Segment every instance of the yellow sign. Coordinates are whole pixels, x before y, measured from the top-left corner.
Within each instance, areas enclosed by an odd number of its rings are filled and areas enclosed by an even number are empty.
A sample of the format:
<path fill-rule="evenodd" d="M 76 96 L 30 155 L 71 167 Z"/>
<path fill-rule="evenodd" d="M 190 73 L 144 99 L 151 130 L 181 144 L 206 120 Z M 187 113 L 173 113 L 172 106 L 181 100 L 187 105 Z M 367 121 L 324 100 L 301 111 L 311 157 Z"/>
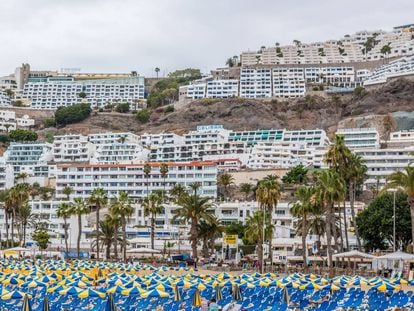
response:
<path fill-rule="evenodd" d="M 224 243 L 228 245 L 235 245 L 237 244 L 237 240 L 238 236 L 236 235 L 225 235 L 224 238 Z"/>

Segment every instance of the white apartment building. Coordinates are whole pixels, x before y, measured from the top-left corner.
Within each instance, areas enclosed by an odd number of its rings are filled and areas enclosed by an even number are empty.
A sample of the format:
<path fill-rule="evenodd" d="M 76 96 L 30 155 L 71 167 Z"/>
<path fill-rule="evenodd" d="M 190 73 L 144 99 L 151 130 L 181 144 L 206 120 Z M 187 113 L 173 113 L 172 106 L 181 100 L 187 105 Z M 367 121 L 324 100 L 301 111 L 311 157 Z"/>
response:
<path fill-rule="evenodd" d="M 272 97 L 272 74 L 271 69 L 263 68 L 248 68 L 242 67 L 240 74 L 240 97 L 247 98 L 268 98 Z"/>
<path fill-rule="evenodd" d="M 394 60 L 375 69 L 371 73 L 364 82 L 364 86 L 368 86 L 378 84 L 386 83 L 389 79 L 394 78 L 414 75 L 414 55 L 411 55 Z"/>
<path fill-rule="evenodd" d="M 191 131 L 184 135 L 184 143 L 187 145 L 196 145 L 208 143 L 227 142 L 229 136 L 230 130 L 224 129 L 222 125 L 204 125 L 198 126 L 196 131 Z"/>
<path fill-rule="evenodd" d="M 273 96 L 276 97 L 290 98 L 291 97 L 304 97 L 306 90 L 304 75 L 304 68 L 289 68 L 283 67 L 285 68 L 272 68 L 273 92 Z"/>
<path fill-rule="evenodd" d="M 380 146 L 379 139 L 379 135 L 378 131 L 374 128 L 350 128 L 346 129 L 339 129 L 336 131 L 336 135 L 341 135 L 344 137 L 344 141 L 346 146 L 352 149 L 357 148 L 377 148 Z"/>
<path fill-rule="evenodd" d="M 89 103 L 93 107 L 103 108 L 106 104 L 123 103 L 130 103 L 131 109 L 135 108 L 135 102 L 144 99 L 144 78 L 139 76 L 107 79 L 85 80 L 75 81 L 72 77 L 64 76 L 56 76 L 58 77 L 38 78 L 29 80 L 25 85 L 20 97 L 31 101 L 31 107 L 41 109 L 55 109 L 61 106 L 67 106 L 83 102 Z M 85 98 L 80 97 L 81 92 L 85 94 Z"/>
<path fill-rule="evenodd" d="M 95 145 L 88 141 L 88 136 L 73 134 L 69 135 L 65 135 L 55 136 L 54 139 L 52 153 L 53 151 L 53 158 L 54 162 L 59 163 L 85 162 L 89 162 L 96 149 Z"/>
<path fill-rule="evenodd" d="M 268 142 L 279 141 L 283 140 L 283 136 L 285 131 L 284 129 L 278 129 L 262 130 L 258 130 L 246 131 L 231 131 L 228 138 L 229 142 L 246 142 L 249 147 L 253 146 L 259 142 Z"/>
<path fill-rule="evenodd" d="M 317 129 L 313 130 L 284 130 L 283 141 L 286 142 L 305 142 L 309 146 L 317 147 L 321 147 L 328 146 L 330 143 L 325 131 L 321 129 Z"/>
<path fill-rule="evenodd" d="M 28 117 L 30 116 L 26 115 L 25 115 L 20 118 L 16 117 L 16 113 L 14 111 L 8 110 L 0 110 L 0 131 L 9 132 L 9 131 L 17 129 L 19 127 L 29 127 L 34 126 L 35 122 L 35 120 Z"/>
<path fill-rule="evenodd" d="M 391 132 L 389 140 L 385 143 L 387 143 L 387 147 L 407 147 L 414 146 L 414 129 L 410 129 L 412 130 L 406 130 L 394 132 Z"/>
<path fill-rule="evenodd" d="M 4 92 L 0 90 L 0 107 L 7 107 L 11 106 L 11 98 Z"/>
<path fill-rule="evenodd" d="M 5 157 L 1 157 L 0 160 L 0 190 L 4 190 L 9 188 L 13 186 L 14 180 L 14 171 L 12 166 L 6 163 Z"/>
<path fill-rule="evenodd" d="M 247 166 L 252 169 L 264 169 L 275 168 L 288 169 L 299 164 L 306 166 L 313 165 L 314 159 L 314 148 L 308 146 L 306 142 L 260 142 L 253 146 Z"/>
<path fill-rule="evenodd" d="M 212 80 L 207 82 L 206 87 L 207 88 L 206 93 L 206 97 L 209 98 L 230 98 L 239 96 L 239 81 L 235 79 L 231 79 L 227 80 Z"/>
<path fill-rule="evenodd" d="M 148 157 L 150 151 L 142 146 L 140 143 L 130 142 L 115 142 L 108 144 L 103 144 L 96 146 L 96 150 L 91 160 L 91 163 L 104 164 L 132 163 L 142 163 L 149 160 Z"/>
<path fill-rule="evenodd" d="M 198 99 L 205 98 L 206 96 L 206 87 L 207 83 L 203 82 L 204 83 L 194 83 L 187 86 L 187 93 L 186 97 L 193 100 Z"/>
<path fill-rule="evenodd" d="M 113 132 L 106 132 L 102 133 L 98 133 L 90 134 L 88 136 L 88 140 L 92 143 L 97 146 L 107 144 L 111 144 L 121 142 L 141 143 L 140 142 L 140 138 L 138 135 L 128 132 L 121 132 L 117 133 Z"/>
<path fill-rule="evenodd" d="M 4 154 L 4 156 L 6 163 L 12 166 L 15 173 L 19 173 L 22 167 L 30 168 L 38 165 L 42 163 L 46 163 L 52 160 L 52 145 L 47 143 L 34 142 L 26 143 L 21 143 L 11 142 L 7 150 Z"/>
<path fill-rule="evenodd" d="M 175 133 L 171 133 L 151 134 L 146 133 L 142 135 L 141 136 L 140 141 L 143 146 L 152 149 L 162 146 L 171 146 L 184 144 L 184 137 L 176 134 Z"/>
<path fill-rule="evenodd" d="M 393 173 L 405 169 L 410 164 L 414 163 L 414 146 L 406 148 L 394 148 L 380 149 L 376 148 L 368 149 L 357 149 L 353 151 L 362 157 L 368 169 L 367 174 L 368 178 L 365 180 L 364 185 L 369 188 L 379 186 L 379 188 L 386 184 L 386 177 Z"/>
<path fill-rule="evenodd" d="M 217 179 L 217 167 L 213 164 L 209 162 L 187 162 L 185 163 L 168 163 L 169 171 L 165 180 L 165 185 L 159 170 L 161 163 L 149 163 L 152 169 L 148 177 L 144 175 L 144 164 L 62 164 L 57 166 L 56 173 L 56 198 L 64 198 L 62 191 L 64 187 L 69 186 L 74 189 L 73 197 L 88 197 L 94 188 L 101 187 L 107 192 L 108 197 L 115 197 L 122 191 L 126 192 L 133 199 L 143 199 L 149 193 L 155 190 L 170 189 L 176 184 L 180 184 L 186 187 L 193 183 L 200 183 L 199 195 L 216 198 L 217 194 L 216 177 Z"/>

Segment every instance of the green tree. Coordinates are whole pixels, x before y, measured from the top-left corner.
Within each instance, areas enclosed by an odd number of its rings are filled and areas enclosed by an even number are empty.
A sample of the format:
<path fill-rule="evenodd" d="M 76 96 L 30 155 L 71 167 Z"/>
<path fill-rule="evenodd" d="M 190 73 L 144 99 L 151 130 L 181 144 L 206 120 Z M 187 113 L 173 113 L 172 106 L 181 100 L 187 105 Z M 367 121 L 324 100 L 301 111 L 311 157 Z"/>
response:
<path fill-rule="evenodd" d="M 267 211 L 271 218 L 273 211 L 276 207 L 281 197 L 281 187 L 278 176 L 274 175 L 268 175 L 263 179 L 259 181 L 256 191 L 256 199 L 259 204 L 260 209 Z M 273 264 L 272 245 L 272 234 L 268 241 L 269 247 L 269 253 L 271 264 Z M 265 226 L 265 223 L 262 224 Z"/>
<path fill-rule="evenodd" d="M 240 186 L 240 190 L 245 196 L 245 201 L 247 201 L 253 191 L 253 185 L 249 183 L 242 183 Z"/>
<path fill-rule="evenodd" d="M 17 210 L 16 217 L 16 218 L 21 227 L 20 232 L 23 233 L 19 243 L 23 243 L 24 247 L 26 244 L 26 238 L 27 226 L 28 226 L 34 223 L 35 219 L 35 215 L 32 213 L 32 209 L 26 200 L 26 202 Z"/>
<path fill-rule="evenodd" d="M 189 239 L 191 243 L 193 257 L 196 258 L 198 257 L 197 249 L 198 235 L 198 226 L 200 221 L 203 220 L 209 223 L 215 220 L 211 210 L 212 209 L 212 205 L 209 198 L 203 197 L 198 196 L 197 194 L 191 195 L 186 194 L 181 197 L 179 204 L 180 208 L 176 210 L 174 215 L 173 220 L 187 221 L 190 222 L 190 226 Z"/>
<path fill-rule="evenodd" d="M 107 214 L 105 218 L 105 222 L 108 222 L 111 227 L 113 228 L 114 232 L 119 233 L 119 229 L 121 226 L 121 220 L 119 214 L 117 214 L 116 206 L 117 202 L 117 200 L 111 202 L 111 205 L 109 209 L 109 214 Z M 121 241 L 117 238 L 114 239 L 112 243 L 114 248 L 114 254 L 115 260 L 118 260 L 118 242 L 122 242 L 122 232 L 121 234 Z"/>
<path fill-rule="evenodd" d="M 348 186 L 348 197 L 350 202 L 352 223 L 354 224 L 355 233 L 357 244 L 358 250 L 361 250 L 361 245 L 358 228 L 355 224 L 355 210 L 356 190 L 363 182 L 366 177 L 367 168 L 361 156 L 352 153 L 348 160 L 348 164 L 345 173 L 344 177 L 347 182 Z"/>
<path fill-rule="evenodd" d="M 407 201 L 410 208 L 411 218 L 411 223 L 414 224 L 414 166 L 408 165 L 403 171 L 399 171 L 392 174 L 388 176 L 387 180 L 388 182 L 384 188 L 383 191 L 390 189 L 399 189 L 406 193 L 407 197 Z M 414 226 L 412 226 L 412 240 L 414 244 Z"/>
<path fill-rule="evenodd" d="M 112 245 L 117 241 L 118 242 L 122 242 L 121 234 L 119 231 L 119 227 L 117 227 L 113 226 L 112 219 L 106 216 L 104 220 L 99 222 L 98 230 L 101 238 L 99 240 L 101 248 L 105 247 L 106 251 L 105 250 L 106 256 L 106 260 L 110 260 L 111 256 L 110 257 L 111 249 Z M 97 243 L 97 242 L 96 238 L 92 246 L 96 247 Z"/>
<path fill-rule="evenodd" d="M 292 216 L 298 219 L 297 224 L 296 230 L 296 234 L 302 238 L 302 247 L 304 267 L 307 263 L 307 248 L 306 239 L 310 228 L 309 223 L 310 225 L 309 219 L 312 214 L 313 210 L 312 196 L 313 197 L 315 193 L 315 188 L 311 187 L 302 186 L 297 189 L 295 193 L 295 197 L 297 201 L 292 205 L 291 212 Z"/>
<path fill-rule="evenodd" d="M 117 112 L 122 113 L 126 113 L 130 111 L 130 107 L 129 103 L 120 103 L 116 105 L 115 110 Z"/>
<path fill-rule="evenodd" d="M 308 180 L 307 173 L 308 175 L 308 169 L 302 164 L 298 164 L 288 171 L 282 178 L 282 182 L 288 184 L 306 184 Z"/>
<path fill-rule="evenodd" d="M 97 256 L 97 260 L 99 260 L 100 254 L 100 250 L 99 246 L 100 246 L 99 240 L 100 236 L 99 228 L 98 228 L 100 221 L 100 210 L 107 205 L 108 201 L 108 198 L 106 193 L 104 189 L 100 187 L 93 190 L 89 199 L 89 204 L 95 206 L 96 220 L 96 242 Z"/>
<path fill-rule="evenodd" d="M 361 236 L 364 242 L 364 246 L 367 251 L 373 251 L 378 249 L 382 250 L 386 249 L 388 245 L 393 245 L 393 193 L 383 193 L 372 201 L 356 218 L 356 223 Z M 396 195 L 396 220 L 396 249 L 400 248 L 404 249 L 411 243 L 412 239 L 411 233 L 412 229 L 410 215 L 410 208 L 408 202 L 407 194 L 399 191 Z"/>
<path fill-rule="evenodd" d="M 72 209 L 71 205 L 68 203 L 61 203 L 58 208 L 57 211 L 57 215 L 58 217 L 63 219 L 64 223 L 64 234 L 65 246 L 66 252 L 69 252 L 68 239 L 68 224 L 67 222 L 71 215 Z"/>
<path fill-rule="evenodd" d="M 76 123 L 84 120 L 89 117 L 92 110 L 89 104 L 83 103 L 82 104 L 78 104 L 67 106 L 63 106 L 58 108 L 55 113 L 56 126 L 64 126 L 68 124 Z"/>
<path fill-rule="evenodd" d="M 114 214 L 119 216 L 121 224 L 122 232 L 122 247 L 123 261 L 126 262 L 126 252 L 127 244 L 126 227 L 127 221 L 134 211 L 134 209 L 132 206 L 132 202 L 127 193 L 122 191 L 121 191 L 118 198 L 116 202 L 113 206 L 114 210 Z"/>
<path fill-rule="evenodd" d="M 202 242 L 202 252 L 204 258 L 209 258 L 210 254 L 214 252 L 215 240 L 216 238 L 220 237 L 223 231 L 223 227 L 221 225 L 220 220 L 214 216 L 209 222 L 203 220 L 202 219 L 198 225 L 198 235 Z"/>
<path fill-rule="evenodd" d="M 152 168 L 150 164 L 146 162 L 143 168 L 143 172 L 146 179 L 146 195 L 148 198 L 149 194 L 149 179 L 151 172 Z"/>
<path fill-rule="evenodd" d="M 87 94 L 86 93 L 82 91 L 82 93 L 81 91 L 78 95 L 78 97 L 83 99 L 87 97 Z"/>
<path fill-rule="evenodd" d="M 10 131 L 9 136 L 11 141 L 18 142 L 26 142 L 35 141 L 39 138 L 38 137 L 37 133 L 29 130 L 21 129 L 18 129 Z"/>
<path fill-rule="evenodd" d="M 345 144 L 344 135 L 336 135 L 334 144 L 331 145 L 327 152 L 325 156 L 325 160 L 329 167 L 336 171 L 340 176 L 345 177 L 347 174 L 350 164 L 350 160 L 352 153 L 348 147 Z M 345 203 L 346 197 L 345 195 L 343 198 L 343 211 L 344 227 L 346 246 L 346 250 L 349 250 L 349 245 L 347 225 L 346 207 Z M 341 246 L 341 252 L 343 249 L 344 245 L 343 241 L 342 230 L 340 230 Z M 343 223 L 340 219 L 340 225 Z"/>
<path fill-rule="evenodd" d="M 66 196 L 67 201 L 71 200 L 70 199 L 70 196 L 73 192 L 74 191 L 72 187 L 68 186 L 66 186 L 62 189 L 62 193 Z"/>
<path fill-rule="evenodd" d="M 80 246 L 82 230 L 82 216 L 87 214 L 91 211 L 87 203 L 84 199 L 80 198 L 74 198 L 74 203 L 71 207 L 71 215 L 73 215 L 77 216 L 78 220 L 78 226 L 77 247 L 77 254 L 79 260 L 80 258 Z"/>
<path fill-rule="evenodd" d="M 136 116 L 137 120 L 141 122 L 142 123 L 147 123 L 150 119 L 151 115 L 151 111 L 148 109 L 142 109 L 138 111 L 137 110 Z"/>
<path fill-rule="evenodd" d="M 162 163 L 159 170 L 162 178 L 163 178 L 163 191 L 162 202 L 165 203 L 166 184 L 166 177 L 168 176 L 169 168 L 168 164 L 164 163 Z"/>
<path fill-rule="evenodd" d="M 245 227 L 242 222 L 232 222 L 232 223 L 224 227 L 224 230 L 226 234 L 233 235 L 237 234 L 239 238 L 243 238 L 245 230 Z"/>
<path fill-rule="evenodd" d="M 157 80 L 158 80 L 159 76 L 160 68 L 157 67 L 153 70 L 155 71 Z"/>
<path fill-rule="evenodd" d="M 49 244 L 50 240 L 50 234 L 45 230 L 38 230 L 40 231 L 35 231 L 32 235 L 32 239 L 37 242 L 38 245 L 41 251 L 42 251 L 46 250 Z"/>
<path fill-rule="evenodd" d="M 159 194 L 154 192 L 145 198 L 143 202 L 144 214 L 146 217 L 150 216 L 151 230 L 151 248 L 155 250 L 155 245 L 154 241 L 155 235 L 155 223 L 157 214 L 158 214 L 162 213 L 163 209 L 163 202 L 162 197 L 158 195 Z"/>
<path fill-rule="evenodd" d="M 263 263 L 264 256 L 263 251 L 264 242 L 266 238 L 271 239 L 272 235 L 272 228 L 271 219 L 270 215 L 265 216 L 265 220 L 263 211 L 256 211 L 254 214 L 249 216 L 246 220 L 244 239 L 249 242 L 257 245 L 257 251 L 259 262 Z M 263 265 L 261 263 L 260 267 L 260 272 L 263 273 Z M 265 231 L 263 229 L 265 223 Z"/>
<path fill-rule="evenodd" d="M 217 184 L 223 188 L 224 189 L 223 194 L 224 199 L 228 198 L 229 194 L 229 189 L 232 184 L 234 184 L 234 177 L 229 173 L 226 172 L 219 175 L 218 174 L 217 180 Z"/>
<path fill-rule="evenodd" d="M 315 188 L 314 203 L 321 205 L 326 216 L 326 231 L 327 243 L 328 263 L 330 270 L 332 267 L 332 256 L 333 252 L 332 245 L 332 237 L 333 235 L 335 245 L 337 241 L 336 224 L 334 209 L 334 204 L 342 201 L 345 195 L 345 183 L 339 174 L 333 170 L 324 170 L 319 173 Z"/>
<path fill-rule="evenodd" d="M 186 194 L 186 190 L 184 186 L 180 184 L 176 184 L 170 189 L 169 194 L 175 204 L 178 204 L 183 196 Z"/>

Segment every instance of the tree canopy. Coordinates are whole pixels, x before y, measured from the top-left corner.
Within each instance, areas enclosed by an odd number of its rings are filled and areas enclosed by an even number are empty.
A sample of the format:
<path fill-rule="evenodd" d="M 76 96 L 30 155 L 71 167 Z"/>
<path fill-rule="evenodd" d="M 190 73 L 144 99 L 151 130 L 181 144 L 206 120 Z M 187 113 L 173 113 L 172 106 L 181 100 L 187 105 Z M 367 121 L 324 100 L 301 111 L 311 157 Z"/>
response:
<path fill-rule="evenodd" d="M 11 141 L 19 142 L 30 141 L 35 141 L 39 138 L 38 137 L 37 133 L 29 130 L 21 129 L 15 129 L 17 130 L 13 130 L 9 133 L 9 137 Z"/>
<path fill-rule="evenodd" d="M 305 184 L 308 180 L 307 176 L 308 170 L 303 164 L 299 164 L 294 167 L 290 170 L 288 171 L 286 175 L 282 177 L 282 182 L 288 184 Z"/>
<path fill-rule="evenodd" d="M 89 104 L 83 103 L 79 104 L 77 104 L 69 106 L 63 107 L 59 107 L 55 113 L 55 117 L 56 123 L 59 126 L 63 126 L 68 124 L 75 123 L 82 121 L 87 118 L 90 114 L 92 110 Z"/>
<path fill-rule="evenodd" d="M 373 200 L 365 210 L 364 210 L 357 216 L 356 221 L 360 235 L 363 239 L 366 250 L 386 249 L 388 245 L 392 245 L 393 241 L 393 193 L 384 193 Z M 411 242 L 411 228 L 410 209 L 407 200 L 407 195 L 402 192 L 396 193 L 396 231 L 397 249 L 400 247 L 404 248 Z"/>

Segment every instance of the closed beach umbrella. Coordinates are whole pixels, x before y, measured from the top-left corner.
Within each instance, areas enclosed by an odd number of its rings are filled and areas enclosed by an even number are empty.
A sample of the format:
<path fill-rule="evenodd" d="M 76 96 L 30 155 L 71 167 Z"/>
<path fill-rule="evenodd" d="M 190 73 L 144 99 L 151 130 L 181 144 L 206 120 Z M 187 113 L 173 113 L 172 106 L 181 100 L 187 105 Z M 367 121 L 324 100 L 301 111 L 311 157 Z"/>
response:
<path fill-rule="evenodd" d="M 48 295 L 45 295 L 45 297 L 43 303 L 42 311 L 50 311 L 49 303 L 48 299 Z"/>
<path fill-rule="evenodd" d="M 192 304 L 192 305 L 196 307 L 200 307 L 202 304 L 202 302 L 199 290 L 196 290 L 193 297 Z"/>
<path fill-rule="evenodd" d="M 239 285 L 237 284 L 235 284 L 233 288 L 233 300 L 237 301 L 242 299 Z"/>
<path fill-rule="evenodd" d="M 29 299 L 28 295 L 26 295 L 28 294 L 24 295 L 24 301 L 23 299 L 22 309 L 20 310 L 25 311 L 32 311 L 32 310 Z"/>
<path fill-rule="evenodd" d="M 220 286 L 216 286 L 215 289 L 215 299 L 217 302 L 223 299 L 223 295 L 221 289 L 221 287 Z"/>
<path fill-rule="evenodd" d="M 117 308 L 114 301 L 113 296 L 110 292 L 108 295 L 108 297 L 107 302 L 105 308 L 105 310 L 103 311 L 117 311 Z"/>
<path fill-rule="evenodd" d="M 287 287 L 286 286 L 283 290 L 282 301 L 284 303 L 289 304 L 289 296 Z"/>
<path fill-rule="evenodd" d="M 179 288 L 176 286 L 174 286 L 174 300 L 177 301 L 181 301 L 182 297 L 181 299 L 181 294 Z"/>

